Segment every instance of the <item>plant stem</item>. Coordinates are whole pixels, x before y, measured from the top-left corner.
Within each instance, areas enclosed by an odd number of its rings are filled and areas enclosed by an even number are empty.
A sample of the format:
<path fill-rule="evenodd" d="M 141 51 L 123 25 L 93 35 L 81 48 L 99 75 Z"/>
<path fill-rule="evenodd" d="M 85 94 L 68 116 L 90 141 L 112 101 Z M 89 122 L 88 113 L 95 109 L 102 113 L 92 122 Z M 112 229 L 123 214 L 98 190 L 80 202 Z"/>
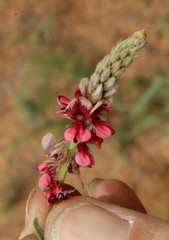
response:
<path fill-rule="evenodd" d="M 76 148 L 76 146 L 77 144 L 72 141 L 71 140 L 69 147 L 69 152 L 67 158 L 67 159 L 63 165 L 62 166 L 60 170 L 60 175 L 59 173 L 58 179 L 57 179 L 60 185 L 61 188 L 63 184 L 68 170 L 69 164 L 70 164 L 72 159 L 72 155 L 74 152 Z"/>

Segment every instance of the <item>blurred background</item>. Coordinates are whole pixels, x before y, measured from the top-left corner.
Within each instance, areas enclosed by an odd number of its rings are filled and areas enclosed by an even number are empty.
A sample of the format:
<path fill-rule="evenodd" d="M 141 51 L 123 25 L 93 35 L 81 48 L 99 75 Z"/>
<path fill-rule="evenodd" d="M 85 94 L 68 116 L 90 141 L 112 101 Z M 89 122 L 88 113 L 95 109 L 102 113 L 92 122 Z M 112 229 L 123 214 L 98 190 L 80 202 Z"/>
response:
<path fill-rule="evenodd" d="M 91 169 L 82 169 L 82 176 L 86 185 L 93 177 L 114 178 L 124 181 L 134 189 L 150 214 L 169 220 L 169 122 L 169 57 L 169 16 L 167 0 L 121 0 L 117 1 L 109 0 L 105 1 L 99 0 L 49 0 L 0 0 L 0 135 L 0 195 L 0 231 L 2 240 L 16 239 L 24 224 L 24 211 L 26 200 L 30 190 L 37 182 L 39 175 L 35 167 L 45 158 L 41 147 L 41 139 L 48 132 L 52 132 L 58 141 L 62 138 L 67 120 L 55 115 L 55 111 L 59 108 L 55 98 L 60 94 L 72 97 L 75 87 L 81 78 L 90 76 L 94 70 L 97 62 L 103 58 L 120 39 L 126 38 L 134 32 L 145 28 L 148 35 L 148 42 L 138 59 L 136 59 L 119 82 L 119 89 L 113 103 L 109 119 L 117 133 L 105 141 L 101 150 L 92 148 L 97 164 Z M 69 175 L 66 181 L 81 190 L 81 186 L 75 177 Z"/>

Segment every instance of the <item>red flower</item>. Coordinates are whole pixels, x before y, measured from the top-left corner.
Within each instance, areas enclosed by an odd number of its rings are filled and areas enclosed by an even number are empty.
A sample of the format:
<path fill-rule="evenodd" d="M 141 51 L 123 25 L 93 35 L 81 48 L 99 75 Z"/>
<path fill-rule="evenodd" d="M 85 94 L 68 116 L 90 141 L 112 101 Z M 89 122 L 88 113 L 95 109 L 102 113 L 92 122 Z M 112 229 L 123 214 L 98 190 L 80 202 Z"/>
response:
<path fill-rule="evenodd" d="M 50 172 L 48 172 L 44 174 L 39 178 L 39 186 L 44 189 L 48 188 L 52 182 L 53 180 L 52 176 Z"/>
<path fill-rule="evenodd" d="M 90 152 L 88 147 L 84 144 L 78 144 L 78 152 L 75 157 L 75 160 L 78 165 L 84 167 L 92 167 L 93 164 L 94 166 L 95 161 L 94 163 L 94 159 L 91 153 Z"/>
<path fill-rule="evenodd" d="M 39 184 L 40 188 L 42 188 L 46 195 L 47 199 L 50 204 L 53 204 L 59 201 L 64 198 L 63 194 L 65 193 L 63 191 L 62 193 L 62 188 L 60 187 L 58 182 L 55 180 L 54 179 L 50 171 L 48 171 L 41 176 L 39 180 Z M 65 198 L 67 198 L 66 193 L 65 194 Z"/>
<path fill-rule="evenodd" d="M 111 135 L 116 134 L 111 125 L 108 121 L 103 120 L 103 112 L 109 113 L 109 109 L 107 105 L 104 100 L 100 100 L 94 104 L 88 99 L 88 79 L 82 79 L 79 85 L 76 90 L 75 94 L 75 98 L 72 100 L 64 96 L 59 96 L 58 101 L 62 108 L 56 112 L 63 116 L 73 120 L 71 126 L 64 133 L 64 139 L 57 144 L 53 135 L 49 133 L 44 136 L 42 140 L 42 146 L 48 159 L 38 166 L 38 171 L 43 174 L 39 180 L 39 186 L 44 192 L 49 203 L 52 204 L 70 197 L 70 191 L 63 191 L 59 184 L 57 180 L 59 171 L 66 170 L 61 166 L 67 161 L 65 157 L 69 157 L 71 161 L 67 170 L 68 171 L 74 173 L 79 176 L 80 179 L 79 167 L 92 167 L 95 163 L 93 156 L 90 151 L 90 150 L 86 144 L 91 143 L 96 145 L 96 147 L 100 148 L 104 138 L 111 136 Z M 76 143 L 72 149 L 69 141 L 73 141 Z"/>
<path fill-rule="evenodd" d="M 107 121 L 96 120 L 93 122 L 96 128 L 96 136 L 103 139 L 108 137 L 114 134 L 115 134 L 115 132 L 112 127 L 110 123 Z"/>
<path fill-rule="evenodd" d="M 81 143 L 85 142 L 92 143 L 96 144 L 97 147 L 100 147 L 103 140 L 102 139 L 107 137 L 115 133 L 109 122 L 100 120 L 100 115 L 102 111 L 108 112 L 109 110 L 107 106 L 101 101 L 97 102 L 94 106 L 92 104 L 88 99 L 81 95 L 80 96 L 81 93 L 79 89 L 75 92 L 77 97 L 71 101 L 66 97 L 60 96 L 58 98 L 59 103 L 63 105 L 64 106 L 61 110 L 57 112 L 66 117 L 70 118 L 74 120 L 72 128 L 68 128 L 65 132 L 64 134 L 64 138 L 68 141 L 73 141 Z"/>
<path fill-rule="evenodd" d="M 66 106 L 72 101 L 70 99 L 65 96 L 58 96 L 58 102 L 60 105 L 64 105 Z"/>
<path fill-rule="evenodd" d="M 81 122 L 88 118 L 90 114 L 90 112 L 92 108 L 93 107 L 91 102 L 86 98 L 82 96 L 75 98 L 71 101 L 72 100 L 64 100 L 68 98 L 67 97 L 59 96 L 58 99 L 59 104 L 63 105 L 64 106 L 61 110 L 61 114 L 62 113 L 67 117 L 77 121 L 81 121 Z M 55 113 L 60 113 L 60 111 L 58 112 Z"/>
<path fill-rule="evenodd" d="M 46 192 L 46 196 L 48 200 L 49 203 L 52 204 L 53 204 L 59 201 L 59 196 L 62 191 L 62 187 L 61 189 L 57 181 L 55 181 L 52 183 L 52 187 Z"/>
<path fill-rule="evenodd" d="M 97 148 L 101 148 L 101 145 L 103 141 L 103 139 L 112 135 L 116 133 L 115 132 L 111 125 L 108 121 L 104 121 L 97 119 L 92 121 L 94 122 L 93 123 L 94 127 L 91 133 L 92 133 L 91 139 L 87 142 L 90 143 L 94 143 Z"/>
<path fill-rule="evenodd" d="M 60 111 L 58 112 L 65 116 L 74 120 L 73 127 L 66 130 L 64 134 L 64 138 L 68 141 L 72 141 L 73 140 L 76 142 L 86 142 L 91 138 L 91 134 L 89 130 L 84 128 L 86 128 L 86 120 L 89 118 L 91 109 L 92 109 L 92 105 L 89 100 L 82 96 L 79 97 L 74 99 L 64 108 L 63 107 L 60 113 Z M 62 104 L 64 105 L 69 102 L 68 101 L 66 97 L 59 96 L 58 99 L 58 101 Z"/>
<path fill-rule="evenodd" d="M 91 134 L 90 131 L 84 129 L 84 127 L 82 123 L 76 122 L 78 123 L 74 123 L 74 126 L 72 128 L 68 128 L 65 132 L 64 134 L 64 138 L 68 141 L 70 141 L 74 140 L 78 142 L 86 142 L 91 138 Z"/>
<path fill-rule="evenodd" d="M 54 161 L 44 161 L 44 162 L 38 165 L 38 171 L 41 173 L 49 172 L 49 170 L 52 174 L 54 172 L 57 166 L 56 162 Z"/>

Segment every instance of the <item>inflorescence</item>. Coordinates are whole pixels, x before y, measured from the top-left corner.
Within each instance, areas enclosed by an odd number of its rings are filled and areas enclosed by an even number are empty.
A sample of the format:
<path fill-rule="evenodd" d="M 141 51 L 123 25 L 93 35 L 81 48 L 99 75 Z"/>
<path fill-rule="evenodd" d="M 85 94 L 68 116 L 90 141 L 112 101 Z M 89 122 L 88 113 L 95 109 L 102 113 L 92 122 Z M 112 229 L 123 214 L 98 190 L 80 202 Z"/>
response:
<path fill-rule="evenodd" d="M 117 83 L 119 79 L 133 60 L 139 54 L 141 49 L 145 46 L 146 40 L 146 34 L 144 30 L 135 33 L 128 38 L 118 43 L 109 54 L 104 57 L 97 65 L 95 71 L 90 78 L 82 78 L 74 94 L 74 99 L 71 100 L 65 96 L 58 96 L 58 102 L 61 107 L 56 113 L 72 121 L 64 133 L 64 138 L 57 144 L 54 137 L 51 133 L 45 135 L 42 140 L 42 146 L 46 155 L 45 161 L 38 166 L 38 170 L 42 175 L 39 180 L 39 186 L 45 194 L 49 203 L 52 204 L 70 197 L 70 191 L 63 191 L 63 185 L 67 172 L 73 173 L 80 176 L 79 167 L 86 167 L 91 168 L 95 163 L 94 158 L 89 147 L 90 144 L 94 144 L 97 148 L 101 148 L 104 139 L 116 133 L 115 132 L 107 118 L 110 106 L 113 100 L 113 96 L 117 89 Z"/>

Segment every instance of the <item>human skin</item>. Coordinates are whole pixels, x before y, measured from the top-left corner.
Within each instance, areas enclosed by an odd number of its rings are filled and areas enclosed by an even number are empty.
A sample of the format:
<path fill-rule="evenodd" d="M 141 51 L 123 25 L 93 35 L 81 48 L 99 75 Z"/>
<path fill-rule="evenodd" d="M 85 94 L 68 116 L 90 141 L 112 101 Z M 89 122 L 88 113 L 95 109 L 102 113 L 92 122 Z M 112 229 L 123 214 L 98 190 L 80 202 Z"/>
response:
<path fill-rule="evenodd" d="M 44 234 L 45 240 L 80 240 L 110 240 L 165 240 L 169 239 L 169 222 L 153 217 L 147 215 L 145 209 L 131 188 L 130 188 L 125 184 L 117 180 L 111 180 L 95 179 L 88 186 L 88 196 L 75 196 L 56 205 L 52 208 L 46 203 L 46 199 L 41 191 L 36 189 L 33 190 L 28 199 L 26 213 L 25 227 L 19 239 L 26 240 L 37 240 L 32 227 L 32 220 L 37 216 L 40 224 L 44 230 Z M 77 191 L 75 195 L 79 195 Z"/>

